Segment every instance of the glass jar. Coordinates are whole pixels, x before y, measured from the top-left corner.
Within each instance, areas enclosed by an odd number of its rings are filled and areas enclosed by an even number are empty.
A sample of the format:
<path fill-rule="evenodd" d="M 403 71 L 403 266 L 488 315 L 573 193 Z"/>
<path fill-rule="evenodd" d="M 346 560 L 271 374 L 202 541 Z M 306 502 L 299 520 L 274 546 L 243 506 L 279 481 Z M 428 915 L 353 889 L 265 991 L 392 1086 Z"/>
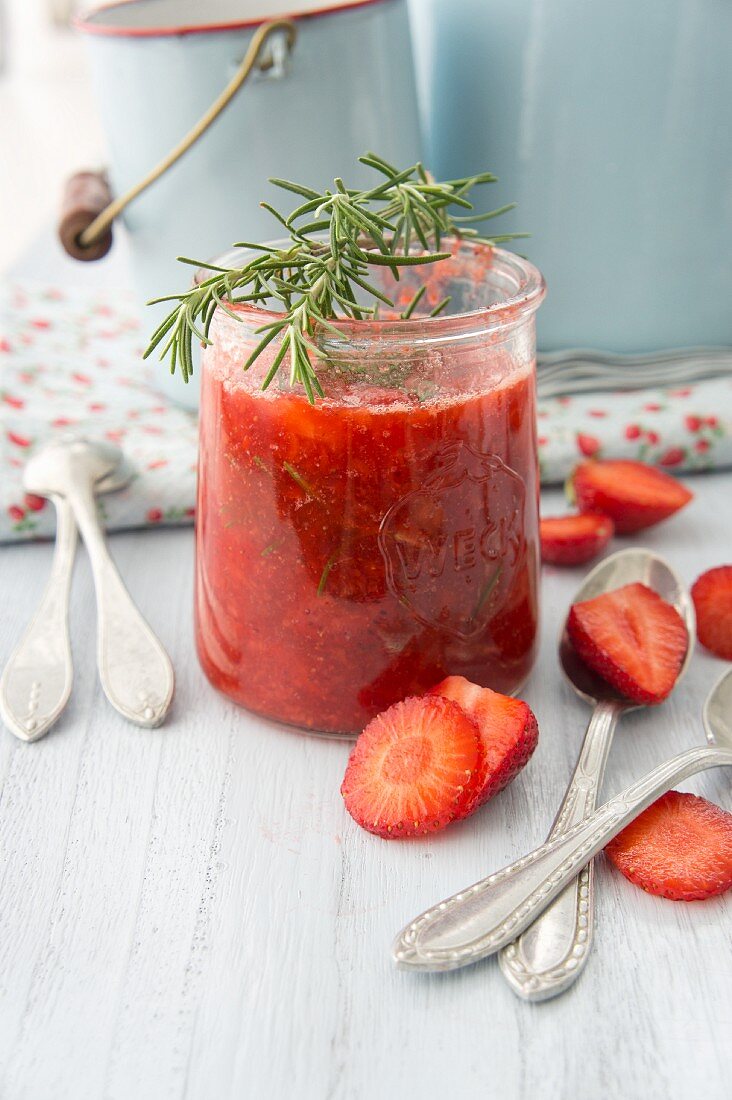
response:
<path fill-rule="evenodd" d="M 323 331 L 318 373 L 326 396 L 310 406 L 301 388 L 291 388 L 285 368 L 265 392 L 260 387 L 278 347 L 274 340 L 247 373 L 241 367 L 261 337 L 254 331 L 275 316 L 260 308 L 238 307 L 236 319 L 218 310 L 202 362 L 196 585 L 196 636 L 201 665 L 213 685 L 250 710 L 295 726 L 327 733 L 356 733 L 378 712 L 403 697 L 424 692 L 449 673 L 507 693 L 516 691 L 531 670 L 536 646 L 539 560 L 537 455 L 535 411 L 535 312 L 545 295 L 541 274 L 513 253 L 463 241 L 439 264 L 404 269 L 397 284 L 383 268 L 382 285 L 395 301 L 397 316 L 337 323 L 340 335 Z M 451 294 L 450 315 L 397 317 L 421 284 L 427 288 L 418 306 L 426 312 Z"/>

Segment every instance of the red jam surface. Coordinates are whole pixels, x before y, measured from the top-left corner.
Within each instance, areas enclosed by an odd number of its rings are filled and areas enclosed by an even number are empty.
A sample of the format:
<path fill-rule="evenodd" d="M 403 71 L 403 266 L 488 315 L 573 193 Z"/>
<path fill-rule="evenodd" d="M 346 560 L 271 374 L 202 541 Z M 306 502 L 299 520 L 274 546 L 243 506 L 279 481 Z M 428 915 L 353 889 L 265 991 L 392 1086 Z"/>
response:
<path fill-rule="evenodd" d="M 326 382 L 327 398 L 312 406 L 299 393 L 256 389 L 241 371 L 242 355 L 225 342 L 206 351 L 202 382 L 196 602 L 197 646 L 202 665 L 212 684 L 247 708 L 293 725 L 328 732 L 358 732 L 374 715 L 401 698 L 424 691 L 451 673 L 507 693 L 517 689 L 532 668 L 537 630 L 538 508 L 533 364 L 513 364 L 505 352 L 487 351 L 473 363 L 481 386 L 466 393 L 415 392 L 364 385 L 356 393 Z"/>

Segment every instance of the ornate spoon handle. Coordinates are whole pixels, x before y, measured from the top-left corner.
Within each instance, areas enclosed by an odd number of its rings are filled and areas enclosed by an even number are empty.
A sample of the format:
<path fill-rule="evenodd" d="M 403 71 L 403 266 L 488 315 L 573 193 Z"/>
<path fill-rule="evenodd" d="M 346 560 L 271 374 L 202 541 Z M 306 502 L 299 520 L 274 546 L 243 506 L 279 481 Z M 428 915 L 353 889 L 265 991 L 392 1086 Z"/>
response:
<path fill-rule="evenodd" d="M 56 539 L 51 572 L 37 612 L 21 640 L 11 655 L 0 681 L 0 713 L 9 729 L 21 740 L 30 742 L 40 739 L 57 720 L 68 702 L 73 681 L 73 667 L 68 626 L 69 593 L 77 542 L 77 532 L 71 508 L 65 498 L 53 495 L 52 499 L 57 513 Z"/>
<path fill-rule="evenodd" d="M 561 993 L 579 976 L 588 958 L 592 943 L 594 920 L 594 864 L 591 860 L 579 874 L 520 936 L 501 950 L 498 962 L 507 981 L 521 998 L 533 1001 L 548 999 Z M 585 819 L 595 808 L 615 727 L 624 707 L 620 702 L 601 701 L 595 707 L 587 729 L 575 770 L 549 837 L 551 841 Z"/>
<path fill-rule="evenodd" d="M 174 672 L 167 652 L 133 602 L 110 556 L 97 519 L 90 485 L 75 487 L 69 494 L 69 500 L 90 556 L 97 600 L 97 655 L 100 680 L 109 702 L 128 720 L 140 726 L 151 728 L 162 724 L 170 705 L 174 687 Z"/>
<path fill-rule="evenodd" d="M 394 960 L 400 968 L 432 971 L 451 970 L 470 964 L 496 952 L 510 942 L 539 915 L 593 856 L 655 799 L 688 776 L 715 766 L 732 766 L 732 749 L 700 747 L 685 752 L 667 761 L 599 808 L 583 822 L 513 863 L 433 907 L 411 922 L 398 936 L 393 949 Z"/>

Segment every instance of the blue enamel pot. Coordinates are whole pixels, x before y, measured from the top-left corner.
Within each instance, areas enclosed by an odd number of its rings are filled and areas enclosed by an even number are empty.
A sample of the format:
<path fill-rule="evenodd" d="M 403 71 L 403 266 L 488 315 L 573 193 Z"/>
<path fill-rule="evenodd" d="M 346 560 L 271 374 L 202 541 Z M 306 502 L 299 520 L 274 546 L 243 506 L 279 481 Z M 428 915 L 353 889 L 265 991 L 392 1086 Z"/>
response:
<path fill-rule="evenodd" d="M 719 0 L 411 0 L 429 164 L 442 179 L 488 168 L 501 179 L 487 199 L 493 206 L 516 200 L 519 208 L 500 225 L 532 234 L 519 248 L 545 273 L 550 294 L 537 323 L 540 348 L 549 351 L 579 346 L 625 353 L 701 345 L 732 346 L 732 2 Z"/>

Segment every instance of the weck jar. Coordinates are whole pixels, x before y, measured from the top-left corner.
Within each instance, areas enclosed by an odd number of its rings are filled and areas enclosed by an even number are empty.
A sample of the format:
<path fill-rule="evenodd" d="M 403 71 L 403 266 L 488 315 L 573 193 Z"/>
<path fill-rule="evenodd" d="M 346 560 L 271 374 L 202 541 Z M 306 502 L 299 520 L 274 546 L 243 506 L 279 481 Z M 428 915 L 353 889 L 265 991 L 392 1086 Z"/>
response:
<path fill-rule="evenodd" d="M 247 708 L 284 723 L 324 733 L 357 733 L 375 714 L 405 696 L 422 693 L 450 673 L 506 693 L 516 692 L 532 668 L 537 640 L 539 547 L 535 383 L 535 313 L 545 294 L 542 276 L 530 263 L 512 253 L 471 241 L 453 244 L 450 260 L 404 270 L 395 285 L 387 268 L 380 280 L 399 311 L 424 284 L 419 316 L 340 321 L 319 335 L 318 374 L 325 396 L 310 404 L 302 388 L 290 386 L 287 371 L 280 371 L 266 391 L 261 387 L 278 349 L 275 339 L 245 373 L 243 365 L 261 338 L 255 331 L 276 315 L 245 305 L 216 313 L 202 362 L 196 585 L 196 639 L 201 665 L 213 685 Z M 430 318 L 429 311 L 449 294 L 449 312 Z M 220 260 L 225 266 L 246 262 L 241 251 Z"/>

